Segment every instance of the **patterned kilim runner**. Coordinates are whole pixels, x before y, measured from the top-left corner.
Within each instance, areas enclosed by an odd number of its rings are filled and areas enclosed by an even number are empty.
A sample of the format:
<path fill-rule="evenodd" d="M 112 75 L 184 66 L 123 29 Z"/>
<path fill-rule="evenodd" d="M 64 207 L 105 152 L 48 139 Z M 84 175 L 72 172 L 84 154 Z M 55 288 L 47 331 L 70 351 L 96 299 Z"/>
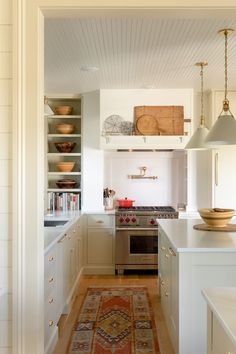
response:
<path fill-rule="evenodd" d="M 118 287 L 97 287 L 89 288 L 81 309 L 79 315 L 72 337 L 68 354 L 160 354 L 155 324 L 148 295 L 147 287 L 132 287 L 126 286 Z"/>

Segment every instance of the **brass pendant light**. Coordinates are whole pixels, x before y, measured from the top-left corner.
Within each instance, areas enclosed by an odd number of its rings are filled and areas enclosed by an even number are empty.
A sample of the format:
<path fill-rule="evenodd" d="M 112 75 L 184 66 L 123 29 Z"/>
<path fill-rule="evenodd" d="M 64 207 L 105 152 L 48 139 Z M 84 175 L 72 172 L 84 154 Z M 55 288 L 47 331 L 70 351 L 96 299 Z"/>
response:
<path fill-rule="evenodd" d="M 225 38 L 225 93 L 223 103 L 223 109 L 215 123 L 211 129 L 205 140 L 206 144 L 210 146 L 227 145 L 232 145 L 236 144 L 236 121 L 230 110 L 229 105 L 229 101 L 227 97 L 228 91 L 228 75 L 227 71 L 228 59 L 227 49 L 228 43 L 228 35 L 232 34 L 234 30 L 230 29 L 223 29 L 218 32 L 219 34 L 223 34 Z"/>
<path fill-rule="evenodd" d="M 200 124 L 199 126 L 187 144 L 185 148 L 185 149 L 198 150 L 202 150 L 207 149 L 207 147 L 205 143 L 205 139 L 209 131 L 205 125 L 204 109 L 203 94 L 203 68 L 209 64 L 206 62 L 199 62 L 194 65 L 202 67 L 201 68 L 200 72 L 201 84 L 201 109 Z"/>

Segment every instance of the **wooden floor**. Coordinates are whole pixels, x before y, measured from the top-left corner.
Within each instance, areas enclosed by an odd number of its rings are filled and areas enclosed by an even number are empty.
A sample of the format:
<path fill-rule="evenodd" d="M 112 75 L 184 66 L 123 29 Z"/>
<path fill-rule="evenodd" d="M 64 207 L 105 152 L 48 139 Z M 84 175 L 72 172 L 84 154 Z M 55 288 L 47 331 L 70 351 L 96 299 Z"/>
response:
<path fill-rule="evenodd" d="M 72 310 L 69 316 L 62 316 L 59 323 L 59 340 L 53 354 L 67 354 L 67 351 L 74 325 L 76 321 L 79 310 L 84 297 L 89 286 L 102 286 L 125 285 L 139 285 L 147 286 L 152 305 L 153 311 L 154 311 L 159 343 L 161 352 L 161 354 L 174 354 L 167 331 L 164 320 L 160 304 L 160 299 L 158 293 L 158 279 L 156 275 L 130 275 L 114 276 L 94 275 L 92 276 L 82 276 L 76 298 L 73 305 Z"/>

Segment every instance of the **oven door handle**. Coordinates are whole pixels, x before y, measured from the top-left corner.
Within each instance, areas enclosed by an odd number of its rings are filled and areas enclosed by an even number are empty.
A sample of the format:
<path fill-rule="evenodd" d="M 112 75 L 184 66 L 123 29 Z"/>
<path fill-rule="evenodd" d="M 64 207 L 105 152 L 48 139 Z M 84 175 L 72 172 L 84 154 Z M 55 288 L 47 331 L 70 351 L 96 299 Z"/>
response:
<path fill-rule="evenodd" d="M 126 227 L 119 228 L 119 227 L 115 229 L 118 231 L 150 231 L 150 230 L 154 231 L 158 229 L 157 225 L 156 227 L 148 228 L 137 228 L 139 227 L 133 228 L 124 228 Z"/>

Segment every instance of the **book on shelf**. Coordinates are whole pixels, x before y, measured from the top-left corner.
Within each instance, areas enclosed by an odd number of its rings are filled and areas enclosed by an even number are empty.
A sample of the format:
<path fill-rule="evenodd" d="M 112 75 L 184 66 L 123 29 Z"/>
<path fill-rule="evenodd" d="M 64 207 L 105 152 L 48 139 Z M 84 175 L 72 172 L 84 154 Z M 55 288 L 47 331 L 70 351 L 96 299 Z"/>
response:
<path fill-rule="evenodd" d="M 78 193 L 57 192 L 56 192 L 48 192 L 47 197 L 47 210 L 52 211 L 58 211 L 58 210 L 62 211 L 66 211 L 79 210 L 80 208 L 80 194 Z"/>

